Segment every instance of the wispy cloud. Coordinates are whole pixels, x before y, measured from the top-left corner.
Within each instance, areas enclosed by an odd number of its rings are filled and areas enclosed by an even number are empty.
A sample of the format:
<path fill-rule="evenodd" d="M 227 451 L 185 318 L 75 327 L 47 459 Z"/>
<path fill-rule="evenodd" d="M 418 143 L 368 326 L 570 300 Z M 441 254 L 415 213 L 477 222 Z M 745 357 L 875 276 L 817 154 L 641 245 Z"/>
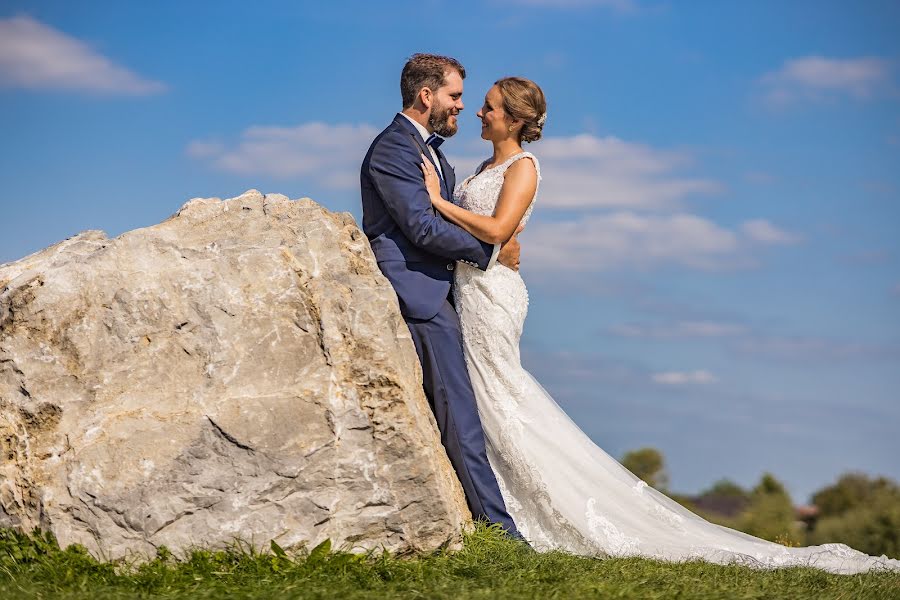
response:
<path fill-rule="evenodd" d="M 677 266 L 705 270 L 732 270 L 757 266 L 755 252 L 761 246 L 792 244 L 802 241 L 802 236 L 784 230 L 764 219 L 753 219 L 731 229 L 685 210 L 686 201 L 695 196 L 720 193 L 724 186 L 711 178 L 688 174 L 695 158 L 688 151 L 658 148 L 617 138 L 581 134 L 575 136 L 545 138 L 538 149 L 542 178 L 537 202 L 540 209 L 554 209 L 559 213 L 573 215 L 548 222 L 538 217 L 529 228 L 525 252 L 527 263 L 545 271 L 595 271 L 622 268 L 650 269 L 665 266 Z M 458 162 L 473 168 L 479 161 L 470 157 Z"/>
<path fill-rule="evenodd" d="M 693 163 L 693 157 L 686 151 L 659 149 L 647 145 L 625 141 L 615 137 L 598 137 L 588 133 L 569 137 L 549 137 L 541 142 L 539 152 L 542 170 L 541 203 L 552 208 L 567 209 L 624 208 L 635 210 L 676 210 L 683 206 L 684 200 L 693 195 L 713 194 L 721 191 L 724 187 L 712 179 L 687 175 L 683 171 Z"/>
<path fill-rule="evenodd" d="M 166 89 L 166 84 L 143 78 L 125 67 L 119 66 L 84 43 L 28 16 L 18 16 L 0 20 L 0 87 L 35 89 L 76 90 L 103 94 L 144 95 L 159 93 Z"/>
<path fill-rule="evenodd" d="M 740 355 L 753 356 L 769 360 L 782 361 L 787 360 L 800 362 L 825 363 L 859 360 L 896 360 L 900 355 L 900 345 L 888 343 L 876 343 L 808 336 L 754 335 L 736 341 L 731 348 Z"/>
<path fill-rule="evenodd" d="M 745 326 L 733 323 L 709 321 L 681 321 L 673 323 L 637 323 L 621 324 L 610 327 L 609 331 L 616 335 L 629 338 L 652 339 L 714 338 L 739 335 L 748 331 Z"/>
<path fill-rule="evenodd" d="M 798 243 L 802 240 L 802 236 L 788 232 L 777 227 L 766 220 L 760 219 L 755 219 L 742 223 L 741 230 L 748 239 L 765 244 L 793 244 Z"/>
<path fill-rule="evenodd" d="M 759 79 L 765 90 L 764 101 L 772 107 L 783 107 L 804 100 L 818 100 L 846 96 L 862 99 L 870 98 L 888 83 L 890 75 L 890 65 L 886 60 L 875 57 L 865 57 L 849 59 L 839 59 L 816 56 L 810 56 L 787 60 L 780 69 L 765 74 Z"/>
<path fill-rule="evenodd" d="M 795 335 L 767 332 L 736 322 L 697 319 L 654 322 L 621 323 L 610 326 L 605 330 L 610 334 L 626 338 L 652 341 L 702 339 L 714 344 L 743 360 L 749 357 L 781 363 L 786 361 L 799 364 L 820 365 L 844 363 L 859 360 L 877 361 L 882 360 L 895 360 L 900 357 L 900 346 L 895 342 L 880 342 L 809 335 Z M 900 282 L 892 290 L 900 297 Z"/>
<path fill-rule="evenodd" d="M 542 172 L 540 205 L 565 210 L 624 208 L 639 210 L 677 210 L 688 195 L 717 193 L 723 186 L 710 179 L 681 175 L 680 170 L 692 163 L 691 155 L 682 151 L 662 150 L 612 137 L 601 138 L 585 134 L 576 136 L 544 139 L 539 150 Z M 226 142 L 219 140 L 194 140 L 186 150 L 190 156 L 207 161 L 217 168 L 234 173 L 268 175 L 282 178 L 313 177 L 333 188 L 348 188 L 358 184 L 358 167 L 366 149 L 379 130 L 369 125 L 328 124 L 312 122 L 294 126 L 252 126 L 243 131 L 237 140 Z M 476 148 L 483 153 L 482 142 L 476 146 L 454 142 L 455 148 L 463 148 L 464 154 L 447 149 L 460 177 L 472 172 L 484 157 L 466 148 Z"/>
<path fill-rule="evenodd" d="M 352 189 L 359 186 L 359 166 L 368 147 L 378 132 L 375 128 L 367 125 L 338 124 L 334 125 L 313 122 L 291 127 L 265 126 L 252 126 L 242 132 L 238 140 L 228 143 L 215 140 L 197 140 L 190 143 L 185 151 L 189 156 L 204 161 L 220 170 L 247 175 L 266 175 L 284 179 L 293 178 L 305 178 L 331 189 Z"/>
<path fill-rule="evenodd" d="M 581 135 L 568 138 L 552 138 L 543 142 L 539 151 L 543 177 L 538 201 L 540 207 L 554 208 L 573 215 L 565 221 L 543 222 L 536 220 L 528 229 L 525 255 L 529 265 L 545 270 L 578 272 L 624 268 L 652 268 L 672 265 L 704 270 L 727 270 L 755 266 L 754 250 L 759 246 L 792 243 L 801 239 L 762 219 L 748 221 L 736 229 L 725 228 L 705 218 L 685 212 L 674 212 L 688 193 L 716 191 L 720 185 L 708 179 L 680 176 L 675 172 L 692 161 L 685 152 L 661 150 L 612 138 Z M 188 144 L 186 154 L 219 170 L 246 175 L 262 175 L 285 179 L 298 177 L 330 189 L 349 190 L 358 187 L 358 170 L 365 151 L 379 130 L 369 125 L 311 123 L 294 126 L 251 126 L 233 140 L 199 139 Z M 480 158 L 469 152 L 465 155 L 451 157 L 461 177 L 473 171 Z M 635 210 L 613 210 L 625 206 Z"/>
<path fill-rule="evenodd" d="M 523 259 L 530 268 L 554 271 L 576 271 L 587 272 L 626 268 L 647 270 L 662 267 L 678 266 L 693 269 L 713 271 L 742 269 L 757 266 L 757 261 L 752 252 L 760 244 L 782 243 L 745 234 L 743 226 L 737 230 L 728 229 L 700 216 L 682 213 L 670 215 L 648 215 L 631 212 L 615 212 L 602 215 L 589 215 L 577 220 L 530 225 L 523 236 Z"/>
<path fill-rule="evenodd" d="M 588 384 L 592 386 L 600 385 L 604 383 L 622 385 L 641 385 L 646 383 L 649 370 L 644 365 L 630 360 L 604 353 L 561 351 L 549 351 L 545 348 L 537 349 L 526 344 L 522 347 L 524 364 L 544 382 L 549 383 L 556 387 L 567 384 Z"/>
<path fill-rule="evenodd" d="M 888 263 L 891 259 L 892 255 L 886 248 L 864 250 L 840 256 L 838 260 L 842 263 L 857 266 L 872 265 L 876 265 Z"/>
<path fill-rule="evenodd" d="M 656 383 L 666 385 L 680 385 L 703 384 L 711 384 L 718 380 L 713 374 L 705 370 L 694 370 L 696 371 L 683 372 L 677 371 L 661 372 L 652 374 L 652 380 Z"/>

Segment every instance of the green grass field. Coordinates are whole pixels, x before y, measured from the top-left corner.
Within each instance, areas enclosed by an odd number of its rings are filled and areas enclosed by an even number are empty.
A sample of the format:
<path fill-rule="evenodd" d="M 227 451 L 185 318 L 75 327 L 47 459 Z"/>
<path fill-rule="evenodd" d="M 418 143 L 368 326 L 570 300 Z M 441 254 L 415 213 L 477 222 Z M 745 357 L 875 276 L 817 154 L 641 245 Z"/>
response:
<path fill-rule="evenodd" d="M 784 598 L 799 599 L 900 598 L 900 575 L 881 573 L 847 576 L 833 575 L 809 569 L 762 571 L 698 563 L 671 564 L 641 559 L 588 559 L 561 553 L 535 553 L 503 538 L 494 530 L 480 527 L 467 536 L 463 550 L 408 557 L 369 554 L 365 556 L 330 551 L 327 544 L 289 556 L 276 546 L 262 555 L 237 546 L 229 551 L 196 551 L 180 562 L 163 550 L 155 560 L 139 566 L 98 562 L 76 547 L 61 551 L 50 537 L 24 536 L 0 529 L 0 598 L 86 598 L 97 599 L 145 597 L 196 598 L 414 598 L 445 599 L 506 598 L 680 598 Z"/>

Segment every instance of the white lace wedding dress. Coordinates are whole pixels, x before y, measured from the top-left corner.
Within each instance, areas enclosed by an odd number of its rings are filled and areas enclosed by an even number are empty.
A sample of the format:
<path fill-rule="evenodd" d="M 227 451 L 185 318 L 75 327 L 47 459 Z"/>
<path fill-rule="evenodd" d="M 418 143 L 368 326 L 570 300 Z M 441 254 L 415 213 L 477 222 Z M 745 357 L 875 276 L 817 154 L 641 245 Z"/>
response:
<path fill-rule="evenodd" d="M 559 549 L 582 555 L 640 556 L 671 561 L 698 559 L 721 564 L 736 563 L 759 568 L 807 566 L 845 574 L 881 569 L 900 570 L 900 560 L 869 556 L 838 543 L 793 549 L 706 521 L 640 480 L 590 440 L 521 365 L 519 344 L 528 305 L 528 293 L 520 275 L 498 263 L 484 272 L 461 262 L 457 264 L 454 296 L 463 334 L 465 355 L 486 437 L 488 455 L 508 510 L 523 535 L 537 549 Z M 509 165 L 525 157 L 534 161 L 540 179 L 538 160 L 526 151 L 493 168 L 477 172 L 462 182 L 454 194 L 456 203 L 474 213 L 492 215 Z M 527 221 L 534 206 L 533 200 L 522 222 Z"/>

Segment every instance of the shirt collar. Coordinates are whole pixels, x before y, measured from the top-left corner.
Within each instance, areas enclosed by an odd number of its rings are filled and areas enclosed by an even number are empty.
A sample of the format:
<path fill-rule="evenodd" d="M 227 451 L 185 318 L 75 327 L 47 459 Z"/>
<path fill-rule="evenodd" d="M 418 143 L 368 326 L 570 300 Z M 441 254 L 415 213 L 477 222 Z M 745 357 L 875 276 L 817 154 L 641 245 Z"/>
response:
<path fill-rule="evenodd" d="M 414 126 L 419 133 L 423 141 L 427 140 L 430 135 L 425 127 L 404 113 L 398 113 L 410 121 Z"/>

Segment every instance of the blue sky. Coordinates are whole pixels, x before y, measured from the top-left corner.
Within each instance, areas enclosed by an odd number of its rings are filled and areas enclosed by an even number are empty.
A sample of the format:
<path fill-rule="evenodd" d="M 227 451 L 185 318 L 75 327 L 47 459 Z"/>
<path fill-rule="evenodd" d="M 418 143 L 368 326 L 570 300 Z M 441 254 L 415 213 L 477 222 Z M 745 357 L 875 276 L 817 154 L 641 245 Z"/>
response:
<path fill-rule="evenodd" d="M 504 75 L 525 75 L 542 85 L 550 104 L 544 139 L 528 148 L 540 158 L 544 175 L 535 215 L 523 236 L 523 273 L 532 294 L 522 353 L 527 366 L 599 445 L 615 456 L 644 445 L 658 446 L 667 457 L 673 490 L 696 493 L 723 476 L 751 486 L 765 470 L 784 481 L 798 503 L 848 469 L 900 478 L 900 199 L 900 7 L 895 2 L 653 2 L 641 0 L 506 0 L 448 3 L 395 1 L 389 9 L 366 2 L 2 2 L 0 11 L 0 262 L 12 261 L 85 229 L 102 229 L 111 235 L 162 221 L 192 196 L 233 197 L 248 189 L 311 197 L 333 210 L 349 210 L 359 219 L 358 167 L 370 140 L 399 109 L 399 72 L 407 56 L 419 50 L 459 57 L 468 70 L 460 133 L 444 146 L 462 177 L 489 153 L 474 115 L 492 81 Z"/>

